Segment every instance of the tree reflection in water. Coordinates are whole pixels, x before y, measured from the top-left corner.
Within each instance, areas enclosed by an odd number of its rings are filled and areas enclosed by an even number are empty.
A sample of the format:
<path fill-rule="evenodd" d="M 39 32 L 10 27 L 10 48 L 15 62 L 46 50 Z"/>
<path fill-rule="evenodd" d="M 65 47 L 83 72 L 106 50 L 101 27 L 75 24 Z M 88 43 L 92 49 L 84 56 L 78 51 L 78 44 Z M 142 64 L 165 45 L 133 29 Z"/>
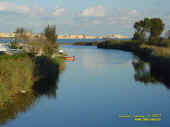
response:
<path fill-rule="evenodd" d="M 19 93 L 15 96 L 11 97 L 8 97 L 8 99 L 0 100 L 0 125 L 3 125 L 11 121 L 12 120 L 16 119 L 20 113 L 25 112 L 31 108 L 37 101 L 40 97 L 45 96 L 49 97 L 50 98 L 56 98 L 56 89 L 58 89 L 58 81 L 60 72 L 64 70 L 64 66 L 65 65 L 61 65 L 62 67 L 56 66 L 52 66 L 56 68 L 52 68 L 56 71 L 55 75 L 52 76 L 52 78 L 47 77 L 43 78 L 35 83 L 35 86 L 31 92 L 23 93 Z M 2 92 L 0 88 L 0 98 L 3 98 L 4 98 L 3 91 Z M 8 93 L 8 91 L 6 91 L 4 92 Z M 4 95 L 8 96 L 8 94 L 6 94 Z M 2 93 L 2 97 L 1 96 Z"/>
<path fill-rule="evenodd" d="M 170 73 L 170 70 L 167 69 L 166 71 L 164 70 L 158 69 L 163 65 L 150 63 L 145 62 L 138 58 L 136 59 L 132 62 L 132 64 L 135 70 L 135 74 L 134 77 L 136 81 L 143 82 L 144 84 L 148 84 L 150 83 L 155 84 L 160 83 L 167 87 L 169 90 L 170 88 L 170 80 L 168 76 L 168 73 Z"/>

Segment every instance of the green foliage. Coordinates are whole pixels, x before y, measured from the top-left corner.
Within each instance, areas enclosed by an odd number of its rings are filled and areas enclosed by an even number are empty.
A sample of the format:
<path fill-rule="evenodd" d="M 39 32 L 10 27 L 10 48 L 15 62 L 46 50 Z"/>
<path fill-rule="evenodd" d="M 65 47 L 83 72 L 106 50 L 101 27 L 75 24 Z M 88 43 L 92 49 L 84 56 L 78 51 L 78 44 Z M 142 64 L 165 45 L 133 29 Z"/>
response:
<path fill-rule="evenodd" d="M 56 26 L 54 25 L 49 25 L 44 29 L 44 33 L 47 39 L 50 43 L 55 44 L 56 42 L 57 37 L 56 34 Z"/>
<path fill-rule="evenodd" d="M 10 41 L 9 48 L 13 49 L 17 49 L 18 48 L 17 45 L 16 41 L 12 41 L 11 43 Z"/>
<path fill-rule="evenodd" d="M 146 40 L 146 36 L 147 32 L 150 32 L 151 24 L 151 20 L 147 18 L 143 19 L 145 20 L 140 20 L 140 21 L 135 23 L 134 26 L 134 27 L 136 30 L 136 31 L 134 35 L 133 40 L 137 40 L 142 42 Z"/>
<path fill-rule="evenodd" d="M 140 20 L 140 21 L 135 23 L 134 25 L 134 29 L 135 28 L 137 32 L 143 32 L 141 33 L 145 32 L 149 32 L 150 30 L 151 24 L 151 20 L 148 18 L 143 19 L 145 20 Z"/>
<path fill-rule="evenodd" d="M 154 18 L 148 19 L 150 18 L 146 18 L 143 20 L 141 20 L 135 23 L 134 26 L 134 27 L 136 31 L 134 35 L 133 40 L 138 40 L 142 42 L 147 40 L 146 36 L 147 34 L 151 35 L 149 37 L 150 42 L 155 43 L 157 43 L 159 41 L 161 33 L 162 33 L 164 29 L 164 25 L 161 19 L 159 18 Z"/>
<path fill-rule="evenodd" d="M 72 43 L 73 45 L 77 45 L 82 46 L 80 45 L 85 46 L 98 46 L 96 45 L 100 42 L 95 41 L 97 42 L 80 42 Z"/>
<path fill-rule="evenodd" d="M 170 40 L 170 30 L 167 31 L 165 37 L 166 35 L 166 38 Z"/>
<path fill-rule="evenodd" d="M 119 49 L 128 51 L 132 51 L 137 50 L 140 44 L 138 41 L 132 40 L 108 40 L 103 42 L 102 42 L 97 45 L 98 48 L 102 48 L 113 49 Z"/>
<path fill-rule="evenodd" d="M 159 18 L 153 18 L 149 20 L 151 21 L 151 26 L 150 30 L 151 36 L 150 35 L 151 40 L 153 38 L 160 38 L 160 36 L 164 29 L 164 25 L 161 19 Z"/>
<path fill-rule="evenodd" d="M 164 58 L 170 58 L 170 51 L 168 47 L 162 47 L 154 45 L 148 45 L 144 44 L 140 46 L 140 50 L 144 50 L 144 52 L 151 50 L 150 51 L 149 55 L 150 53 L 150 55 L 156 57 L 154 56 L 158 56 Z"/>
<path fill-rule="evenodd" d="M 56 90 L 58 87 L 57 83 L 59 78 L 59 64 L 63 64 L 62 60 L 64 59 L 62 58 L 50 59 L 46 56 L 36 57 L 32 58 L 33 63 L 35 67 L 33 69 L 29 67 L 31 65 L 29 64 L 30 58 L 27 54 L 19 54 L 14 56 L 15 57 L 6 55 L 0 56 L 0 73 L 1 71 L 0 76 L 1 81 L 0 88 L 0 126 L 14 119 L 16 119 L 17 115 L 21 112 L 25 112 L 31 108 L 32 106 L 41 95 L 45 95 L 46 96 L 55 98 L 56 96 Z M 28 76 L 37 76 L 38 75 L 40 77 L 35 79 L 32 86 L 32 82 L 28 83 L 27 80 L 30 80 Z M 10 64 L 5 64 L 8 66 L 3 68 L 2 67 L 1 65 L 3 61 L 8 62 L 10 62 Z M 31 74 L 27 72 L 30 71 L 34 70 L 34 73 Z M 26 93 L 22 93 L 21 90 L 26 90 Z M 25 88 L 21 87 L 25 85 Z M 29 61 L 28 61 L 25 59 L 29 59 Z M 26 74 L 27 76 L 25 79 Z M 16 67 L 14 68 L 11 67 Z M 12 81 L 10 80 L 13 79 Z M 28 87 L 29 89 L 26 88 Z"/>
<path fill-rule="evenodd" d="M 1 55 L 0 58 L 0 92 L 3 88 L 4 92 L 4 95 L 5 97 L 7 93 L 9 97 L 14 95 L 20 92 L 21 90 L 30 91 L 33 85 L 34 79 L 33 72 L 34 74 L 34 64 L 29 56 L 25 54 L 20 54 L 12 56 L 5 55 Z"/>
<path fill-rule="evenodd" d="M 143 33 L 139 32 L 135 32 L 134 36 L 133 36 L 132 40 L 136 40 L 142 42 L 142 43 L 145 42 L 145 37 Z"/>
<path fill-rule="evenodd" d="M 44 34 L 47 40 L 46 43 L 45 49 L 44 49 L 46 54 L 49 56 L 51 56 L 55 53 L 57 48 L 58 48 L 58 45 L 56 43 L 57 36 L 56 35 L 56 26 L 54 25 L 48 25 L 44 30 Z"/>
<path fill-rule="evenodd" d="M 11 43 L 11 48 L 18 48 L 22 47 L 23 48 L 25 52 L 30 53 L 34 55 L 45 55 L 49 57 L 50 57 L 57 52 L 58 48 L 58 44 L 56 44 L 56 37 L 57 39 L 56 32 L 56 26 L 54 25 L 47 25 L 49 26 L 45 27 L 43 34 L 40 35 L 42 36 L 33 36 L 31 32 L 29 32 L 24 28 L 17 28 L 16 33 L 16 39 L 15 43 Z M 27 43 L 22 43 L 22 42 L 26 42 Z"/>
<path fill-rule="evenodd" d="M 16 29 L 16 33 L 23 34 L 26 32 L 25 28 L 21 27 L 20 29 L 19 27 Z"/>
<path fill-rule="evenodd" d="M 18 42 L 27 42 L 29 38 L 27 34 L 28 32 L 25 28 L 21 27 L 19 27 L 17 28 L 15 34 L 16 32 L 16 36 L 15 41 Z"/>
<path fill-rule="evenodd" d="M 64 63 L 63 58 L 59 58 L 51 59 L 46 56 L 35 57 L 31 57 L 27 54 L 18 54 L 16 55 L 11 55 L 13 56 L 5 55 L 0 55 L 0 107 L 9 102 L 14 97 L 19 94 L 21 94 L 21 91 L 31 92 L 32 93 L 36 82 L 38 82 L 43 79 L 54 82 L 59 75 L 60 67 L 58 67 Z"/>

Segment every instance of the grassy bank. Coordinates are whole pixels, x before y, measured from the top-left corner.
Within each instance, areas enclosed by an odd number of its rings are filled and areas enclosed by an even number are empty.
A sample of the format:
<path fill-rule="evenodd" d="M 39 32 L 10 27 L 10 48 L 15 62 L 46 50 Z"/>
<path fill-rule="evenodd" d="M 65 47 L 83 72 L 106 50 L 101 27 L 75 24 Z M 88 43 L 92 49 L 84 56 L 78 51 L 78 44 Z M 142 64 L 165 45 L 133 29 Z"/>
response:
<path fill-rule="evenodd" d="M 76 42 L 74 43 L 57 43 L 60 45 L 70 45 L 83 46 L 97 46 L 99 42 Z"/>
<path fill-rule="evenodd" d="M 136 49 L 137 47 L 138 49 L 139 43 L 135 42 L 136 41 L 126 40 L 109 40 L 105 41 L 100 43 L 99 42 L 97 46 L 98 48 L 113 49 L 119 49 L 128 51 L 132 51 Z"/>
<path fill-rule="evenodd" d="M 16 55 L 11 55 L 13 56 L 5 55 L 0 55 L 0 94 L 0 106 L 2 106 L 7 103 L 9 103 L 11 99 L 12 100 L 14 96 L 23 92 L 28 92 L 26 93 L 34 92 L 33 89 L 37 84 L 40 85 L 40 83 L 36 83 L 44 79 L 49 81 L 54 80 L 58 77 L 60 70 L 64 67 L 60 68 L 60 66 L 65 63 L 62 61 L 64 61 L 62 57 L 50 58 L 46 56 L 42 56 L 34 57 L 27 54 L 18 54 Z"/>
<path fill-rule="evenodd" d="M 142 43 L 142 44 L 136 41 L 130 40 L 109 40 L 98 44 L 97 46 L 98 48 L 113 49 L 118 49 L 128 51 L 130 51 L 134 53 L 140 55 L 140 54 L 142 55 L 146 55 L 150 57 L 148 58 L 155 57 L 170 58 L 170 49 L 169 44 L 165 44 L 164 42 L 163 46 L 152 44 Z M 166 42 L 166 43 L 170 43 L 170 42 Z"/>
<path fill-rule="evenodd" d="M 36 99 L 37 99 L 43 95 L 50 97 L 56 97 L 56 90 L 58 87 L 57 83 L 59 78 L 59 74 L 64 68 L 64 61 L 63 57 L 60 57 L 50 58 L 46 56 L 34 56 L 27 54 L 17 54 L 15 55 L 0 55 L 0 113 L 0 125 L 2 125 L 17 117 L 18 113 L 27 111 L 36 101 Z"/>
<path fill-rule="evenodd" d="M 5 55 L 1 55 L 0 58 L 0 91 L 4 93 L 2 95 L 1 93 L 0 99 L 1 101 L 4 100 L 3 102 L 8 101 L 8 99 L 18 93 L 23 90 L 30 91 L 36 78 L 35 78 L 33 74 L 34 74 L 35 65 L 32 60 L 28 55 L 24 54 L 21 54 L 12 56 Z"/>
<path fill-rule="evenodd" d="M 18 52 L 11 51 L 11 53 L 1 51 L 0 56 L 0 125 L 5 123 L 10 120 L 15 119 L 18 113 L 26 111 L 30 107 L 34 104 L 35 100 L 42 95 L 46 95 L 50 97 L 56 97 L 57 82 L 59 78 L 59 74 L 64 68 L 64 59 L 63 55 L 58 52 L 59 49 L 56 43 L 56 27 L 52 25 L 48 25 L 44 30 L 44 31 L 40 36 L 36 37 L 29 37 L 26 30 L 23 28 L 17 28 L 16 33 L 15 41 L 8 44 L 9 48 L 13 48 Z"/>
<path fill-rule="evenodd" d="M 169 41 L 163 42 L 162 44 L 158 43 L 156 44 L 158 45 L 145 43 L 146 44 L 141 44 L 135 41 L 117 41 L 111 40 L 113 41 L 106 41 L 102 43 L 98 44 L 98 48 L 113 49 L 117 49 L 127 51 L 133 52 L 132 53 L 137 56 L 142 60 L 150 63 L 151 73 L 153 76 L 153 77 L 148 76 L 147 74 L 142 77 L 134 77 L 137 78 L 140 80 L 147 81 L 148 83 L 148 80 L 152 82 L 156 79 L 161 82 L 165 84 L 167 88 L 170 88 L 169 78 L 170 72 L 170 52 Z M 154 80 L 153 78 L 154 77 Z"/>
<path fill-rule="evenodd" d="M 73 43 L 73 45 L 82 46 L 97 46 L 98 42 L 76 42 L 78 43 Z"/>
<path fill-rule="evenodd" d="M 149 43 L 144 43 L 142 44 L 136 41 L 128 40 L 109 40 L 111 41 L 106 41 L 98 44 L 97 46 L 98 48 L 113 49 L 117 49 L 127 51 L 129 51 L 140 57 L 142 59 L 151 63 L 152 64 L 159 66 L 161 66 L 161 69 L 165 71 L 167 71 L 167 68 L 170 72 L 170 52 L 169 41 L 167 42 L 162 42 L 162 44 L 158 43 L 157 45 Z"/>

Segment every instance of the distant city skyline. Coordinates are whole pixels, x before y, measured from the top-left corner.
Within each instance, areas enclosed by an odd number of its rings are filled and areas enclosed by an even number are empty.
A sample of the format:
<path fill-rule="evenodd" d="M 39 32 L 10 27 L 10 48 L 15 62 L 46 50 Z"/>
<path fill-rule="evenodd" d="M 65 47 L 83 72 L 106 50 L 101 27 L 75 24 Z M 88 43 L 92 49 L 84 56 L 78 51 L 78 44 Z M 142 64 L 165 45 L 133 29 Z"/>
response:
<path fill-rule="evenodd" d="M 159 0 L 141 0 L 143 1 L 133 0 L 89 0 L 84 1 L 80 0 L 73 0 L 69 1 L 63 0 L 49 0 L 51 1 L 43 0 L 11 0 L 0 0 L 0 32 L 14 32 L 17 27 L 24 27 L 33 31 L 37 33 L 42 32 L 44 28 L 47 24 L 55 24 L 57 29 L 56 30 L 57 34 L 77 34 L 96 35 L 96 36 L 108 34 L 119 34 L 123 35 L 132 36 L 133 32 L 134 32 L 133 25 L 135 22 L 146 17 L 160 17 L 163 21 L 165 25 L 165 32 L 170 28 L 170 7 L 169 9 L 170 1 L 168 0 L 163 1 Z"/>

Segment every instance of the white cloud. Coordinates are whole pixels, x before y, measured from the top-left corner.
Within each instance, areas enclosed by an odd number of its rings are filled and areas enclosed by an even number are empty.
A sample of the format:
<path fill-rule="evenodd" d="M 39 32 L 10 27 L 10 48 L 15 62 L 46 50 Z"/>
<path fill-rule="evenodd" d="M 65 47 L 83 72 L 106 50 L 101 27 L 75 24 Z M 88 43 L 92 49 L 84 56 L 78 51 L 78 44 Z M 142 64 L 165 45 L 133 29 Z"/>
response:
<path fill-rule="evenodd" d="M 61 16 L 65 14 L 65 8 L 56 8 L 52 13 L 53 16 Z"/>
<path fill-rule="evenodd" d="M 103 6 L 99 6 L 92 8 L 88 8 L 84 9 L 81 13 L 82 16 L 93 16 L 100 17 L 105 16 L 106 10 Z"/>
<path fill-rule="evenodd" d="M 29 7 L 25 5 L 17 5 L 16 3 L 10 2 L 0 2 L 0 12 L 6 12 L 20 14 L 26 14 L 30 16 L 46 17 L 61 16 L 65 14 L 65 8 L 57 8 L 53 10 L 50 10 L 49 12 L 43 8 L 38 7 L 34 8 Z"/>
<path fill-rule="evenodd" d="M 140 16 L 140 12 L 134 9 L 132 10 L 130 10 L 127 12 L 128 16 Z"/>
<path fill-rule="evenodd" d="M 159 13 L 160 9 L 154 9 L 156 10 L 150 9 L 140 10 L 136 9 L 114 8 L 109 8 L 105 6 L 101 6 L 101 5 L 93 7 L 89 7 L 84 9 L 82 9 L 81 14 L 79 10 L 79 12 L 73 12 L 71 9 L 68 13 L 66 8 L 59 8 L 61 7 L 53 8 L 49 9 L 49 8 L 34 7 L 26 5 L 21 5 L 14 2 L 0 2 L 0 17 L 1 15 L 0 23 L 0 27 L 2 31 L 12 29 L 16 30 L 15 29 L 18 25 L 23 26 L 37 30 L 42 28 L 47 24 L 57 24 L 60 29 L 61 32 L 65 31 L 66 32 L 70 31 L 71 32 L 76 33 L 78 30 L 78 33 L 96 33 L 100 32 L 98 31 L 107 32 L 116 32 L 123 31 L 124 33 L 128 33 L 133 32 L 133 24 L 137 21 L 142 19 L 145 17 L 161 17 L 164 21 L 167 26 L 170 27 L 170 16 L 168 17 L 169 13 L 165 14 Z M 62 16 L 59 19 L 58 16 Z M 131 31 L 129 32 L 126 31 Z"/>
<path fill-rule="evenodd" d="M 14 3 L 8 2 L 0 2 L 0 11 L 16 12 L 17 13 L 28 13 L 32 10 L 28 7 L 23 5 L 23 6 L 18 5 Z"/>
<path fill-rule="evenodd" d="M 119 26 L 121 25 L 125 26 L 129 26 L 131 27 L 134 23 L 135 21 L 139 20 L 142 15 L 140 11 L 133 9 L 120 9 L 122 8 L 116 9 L 106 8 L 102 6 L 98 6 L 94 8 L 90 8 L 84 9 L 81 14 L 81 15 L 78 20 L 82 23 L 87 24 L 111 24 Z"/>

